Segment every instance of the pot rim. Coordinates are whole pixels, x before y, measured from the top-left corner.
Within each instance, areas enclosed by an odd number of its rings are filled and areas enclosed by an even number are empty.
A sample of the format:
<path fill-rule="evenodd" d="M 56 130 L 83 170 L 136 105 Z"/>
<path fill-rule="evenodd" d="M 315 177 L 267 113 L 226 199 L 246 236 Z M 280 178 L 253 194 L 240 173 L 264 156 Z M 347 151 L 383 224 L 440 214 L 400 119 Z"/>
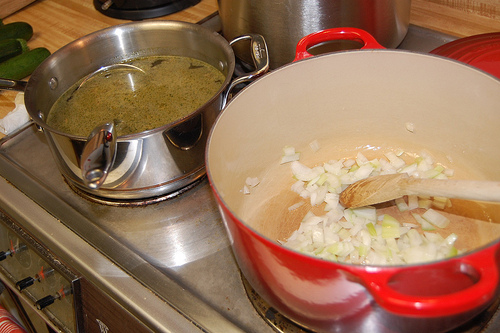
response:
<path fill-rule="evenodd" d="M 116 33 L 121 30 L 132 31 L 138 27 L 144 27 L 157 30 L 164 29 L 168 32 L 169 30 L 181 29 L 193 32 L 212 36 L 224 49 L 228 53 L 228 58 L 233 60 L 228 63 L 229 67 L 224 81 L 221 87 L 211 98 L 198 108 L 190 113 L 174 121 L 155 128 L 140 132 L 124 135 L 117 137 L 117 141 L 133 140 L 168 130 L 185 121 L 195 117 L 201 113 L 205 108 L 216 100 L 227 88 L 232 80 L 235 66 L 234 61 L 235 57 L 234 52 L 229 43 L 222 35 L 198 24 L 180 21 L 170 20 L 153 20 L 151 21 L 129 22 L 105 28 L 91 33 L 81 37 L 67 44 L 53 53 L 33 72 L 28 81 L 25 91 L 25 99 L 29 97 L 37 85 L 44 84 L 38 80 L 39 72 L 42 72 L 49 62 L 55 59 L 65 52 L 72 53 L 76 51 L 66 51 L 78 44 L 87 45 L 92 44 L 92 40 L 97 40 Z M 78 141 L 86 141 L 88 137 L 75 135 L 63 132 L 50 126 L 40 117 L 36 115 L 36 110 L 31 111 L 28 108 L 28 112 L 32 121 L 45 130 Z M 134 58 L 121 57 L 119 62 L 115 61 L 116 56 L 111 56 L 100 67 L 121 62 L 125 60 L 131 60 Z M 78 78 L 73 84 L 82 79 Z"/>
<path fill-rule="evenodd" d="M 500 81 L 500 79 L 494 75 L 482 69 L 461 61 L 441 55 L 437 54 L 411 50 L 393 49 L 384 48 L 378 49 L 357 49 L 343 50 L 330 53 L 315 55 L 312 57 L 295 60 L 294 62 L 286 64 L 280 67 L 268 74 L 262 77 L 257 80 L 261 80 L 269 75 L 284 69 L 289 66 L 292 66 L 297 63 L 301 63 L 305 61 L 313 61 L 314 59 L 333 56 L 336 55 L 354 53 L 364 52 L 379 53 L 383 52 L 386 53 L 397 53 L 404 54 L 417 55 L 434 58 L 439 58 L 445 61 L 455 63 L 469 68 L 473 70 L 481 72 L 495 80 Z M 231 103 L 229 101 L 228 105 Z"/>

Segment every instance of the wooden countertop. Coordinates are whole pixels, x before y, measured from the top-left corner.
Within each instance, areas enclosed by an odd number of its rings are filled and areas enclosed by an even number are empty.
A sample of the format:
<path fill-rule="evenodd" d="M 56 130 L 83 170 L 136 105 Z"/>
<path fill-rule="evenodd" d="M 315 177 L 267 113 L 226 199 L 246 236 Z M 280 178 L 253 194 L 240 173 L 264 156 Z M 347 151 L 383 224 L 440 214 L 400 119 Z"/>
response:
<path fill-rule="evenodd" d="M 420 26 L 459 37 L 464 37 L 479 34 L 493 32 L 500 32 L 500 0 L 412 0 L 411 9 L 411 23 Z"/>
<path fill-rule="evenodd" d="M 78 38 L 95 31 L 114 25 L 124 23 L 129 21 L 107 17 L 95 9 L 92 0 L 37 0 L 26 7 L 5 18 L 4 23 L 23 21 L 30 23 L 34 30 L 34 36 L 27 44 L 32 48 L 42 46 L 47 48 L 52 52 Z M 411 23 L 420 26 L 443 32 L 460 37 L 489 32 L 500 31 L 500 3 L 496 0 L 412 0 Z M 177 13 L 154 19 L 166 19 L 186 21 L 195 23 L 217 11 L 217 0 L 202 0 L 199 4 Z M 8 91 L 0 91 L 0 118 L 4 117 L 8 112 L 14 108 L 14 98 L 17 93 Z M 29 2 L 33 0 L 22 0 Z"/>

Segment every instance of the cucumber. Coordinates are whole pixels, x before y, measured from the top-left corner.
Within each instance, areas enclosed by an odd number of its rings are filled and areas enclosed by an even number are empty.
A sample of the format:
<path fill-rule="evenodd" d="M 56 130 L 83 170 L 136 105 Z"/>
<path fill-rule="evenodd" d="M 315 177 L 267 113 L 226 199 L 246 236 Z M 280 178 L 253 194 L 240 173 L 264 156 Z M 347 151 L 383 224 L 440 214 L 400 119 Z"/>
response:
<path fill-rule="evenodd" d="M 0 64 L 0 78 L 19 80 L 24 78 L 28 76 L 50 55 L 50 51 L 47 48 L 39 47 L 23 53 L 19 55 L 13 57 L 1 63 Z"/>
<path fill-rule="evenodd" d="M 4 40 L 0 40 L 0 63 L 6 60 L 22 53 L 29 50 L 27 43 L 24 39 L 8 39 Z"/>
<path fill-rule="evenodd" d="M 23 39 L 27 41 L 33 36 L 33 29 L 31 25 L 25 22 L 13 22 L 0 26 L 0 40 L 11 39 Z"/>

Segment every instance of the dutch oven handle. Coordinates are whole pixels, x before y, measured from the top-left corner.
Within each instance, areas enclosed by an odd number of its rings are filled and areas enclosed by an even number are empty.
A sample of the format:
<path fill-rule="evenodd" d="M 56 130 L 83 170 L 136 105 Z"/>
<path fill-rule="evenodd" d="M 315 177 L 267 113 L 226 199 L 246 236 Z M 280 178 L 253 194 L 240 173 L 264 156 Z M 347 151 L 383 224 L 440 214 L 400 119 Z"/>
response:
<path fill-rule="evenodd" d="M 474 283 L 460 290 L 433 296 L 422 296 L 405 294 L 391 287 L 391 283 L 397 282 L 398 274 L 406 271 L 406 277 L 418 270 L 420 274 L 428 272 L 428 276 L 432 276 L 432 270 L 443 263 L 438 263 L 431 266 L 415 266 L 407 269 L 399 267 L 384 269 L 371 272 L 355 273 L 371 294 L 379 305 L 390 312 L 405 316 L 420 317 L 439 317 L 455 315 L 469 311 L 481 309 L 494 299 L 499 283 L 499 265 L 498 258 L 500 254 L 500 245 L 493 245 L 470 254 L 463 258 L 447 259 L 454 261 L 456 274 L 463 274 L 470 278 Z"/>
<path fill-rule="evenodd" d="M 251 72 L 239 77 L 232 81 L 228 88 L 227 88 L 223 97 L 222 102 L 221 109 L 223 109 L 229 100 L 229 96 L 232 90 L 238 85 L 242 83 L 248 82 L 253 80 L 268 72 L 270 63 L 268 54 L 268 50 L 267 45 L 263 36 L 258 34 L 248 34 L 241 36 L 237 37 L 229 43 L 231 46 L 239 41 L 248 40 L 250 41 L 250 50 L 255 69 Z"/>
<path fill-rule="evenodd" d="M 384 47 L 378 43 L 372 35 L 364 30 L 355 28 L 334 28 L 330 29 L 327 29 L 307 35 L 299 41 L 296 47 L 296 52 L 294 61 L 296 61 L 315 56 L 308 52 L 307 50 L 316 45 L 330 41 L 339 40 L 346 40 L 359 41 L 363 45 L 360 49 L 384 49 Z"/>

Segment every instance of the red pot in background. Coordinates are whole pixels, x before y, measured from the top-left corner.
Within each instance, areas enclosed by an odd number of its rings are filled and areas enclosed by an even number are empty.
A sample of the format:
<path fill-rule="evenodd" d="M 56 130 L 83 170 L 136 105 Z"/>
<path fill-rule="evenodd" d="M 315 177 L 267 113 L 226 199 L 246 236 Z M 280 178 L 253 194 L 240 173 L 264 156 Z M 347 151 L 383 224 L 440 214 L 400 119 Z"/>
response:
<path fill-rule="evenodd" d="M 485 71 L 500 78 L 500 33 L 486 33 L 462 38 L 443 45 L 430 52 L 430 53 L 443 56 L 463 62 Z"/>
<path fill-rule="evenodd" d="M 367 266 L 336 263 L 304 255 L 281 246 L 276 240 L 288 237 L 301 221 L 287 208 L 294 203 L 295 194 L 290 192 L 291 176 L 288 168 L 279 164 L 283 146 L 294 146 L 301 153 L 301 163 L 315 165 L 331 159 L 353 156 L 357 151 L 378 156 L 386 150 L 399 149 L 416 152 L 426 149 L 434 155 L 436 161 L 445 161 L 456 170 L 455 178 L 500 179 L 500 170 L 494 166 L 500 164 L 500 139 L 498 110 L 500 105 L 500 81 L 469 66 L 440 57 L 396 50 L 361 50 L 334 53 L 303 60 L 281 67 L 250 85 L 232 99 L 218 118 L 210 134 L 206 154 L 207 173 L 226 226 L 238 264 L 251 285 L 271 306 L 293 321 L 311 330 L 331 332 L 439 332 L 448 331 L 470 320 L 490 305 L 499 296 L 500 254 L 500 210 L 498 204 L 481 206 L 492 218 L 492 222 L 485 222 L 490 229 L 482 235 L 488 240 L 462 255 L 445 260 L 425 264 L 398 266 Z M 259 177 L 260 183 L 249 196 L 241 192 L 247 177 Z M 315 139 L 322 145 L 320 151 L 314 154 L 306 148 Z M 411 132 L 404 127 L 410 121 L 416 129 Z"/>

